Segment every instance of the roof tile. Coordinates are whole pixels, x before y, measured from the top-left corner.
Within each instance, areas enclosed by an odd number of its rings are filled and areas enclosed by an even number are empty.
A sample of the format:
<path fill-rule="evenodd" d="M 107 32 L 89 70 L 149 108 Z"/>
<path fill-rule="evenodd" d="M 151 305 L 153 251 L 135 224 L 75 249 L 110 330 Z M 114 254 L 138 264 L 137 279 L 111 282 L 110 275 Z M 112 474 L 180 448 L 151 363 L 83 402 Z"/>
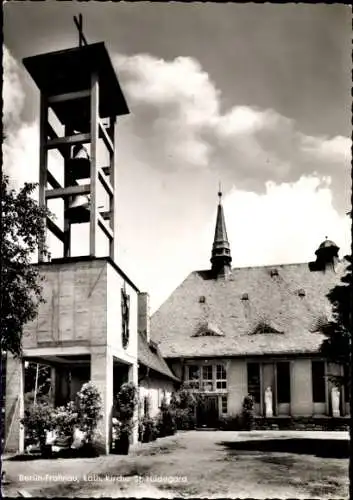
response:
<path fill-rule="evenodd" d="M 348 262 L 344 260 L 338 262 L 335 270 L 311 272 L 307 263 L 241 268 L 234 268 L 228 280 L 213 280 L 209 271 L 193 271 L 151 318 L 151 336 L 157 342 L 164 357 L 225 356 L 291 353 L 312 353 L 318 350 L 324 336 L 313 328 L 327 314 L 330 304 L 326 296 L 330 289 L 337 284 L 345 271 Z M 204 336 L 193 336 L 201 324 L 215 325 L 222 332 L 222 336 L 207 336 L 207 343 Z M 260 322 L 265 323 L 271 328 L 282 333 L 252 334 Z M 204 296 L 207 307 L 199 303 L 199 296 Z M 279 274 L 271 277 L 271 272 L 275 268 Z M 298 296 L 298 289 L 305 291 L 305 295 Z M 246 292 L 249 300 L 240 300 Z"/>

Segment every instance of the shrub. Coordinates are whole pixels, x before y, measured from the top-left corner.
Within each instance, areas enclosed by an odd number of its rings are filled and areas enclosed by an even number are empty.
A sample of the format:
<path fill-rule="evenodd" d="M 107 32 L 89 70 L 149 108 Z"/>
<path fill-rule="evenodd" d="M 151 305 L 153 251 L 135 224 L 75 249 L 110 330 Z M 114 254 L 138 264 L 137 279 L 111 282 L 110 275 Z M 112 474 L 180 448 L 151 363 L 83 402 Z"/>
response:
<path fill-rule="evenodd" d="M 254 401 L 252 396 L 250 395 L 246 395 L 243 401 L 242 414 L 242 428 L 245 430 L 252 430 L 254 426 Z"/>
<path fill-rule="evenodd" d="M 146 443 L 155 440 L 157 437 L 157 429 L 155 420 L 147 416 L 145 416 L 142 420 L 142 442 Z"/>
<path fill-rule="evenodd" d="M 186 409 L 194 409 L 197 404 L 198 396 L 195 391 L 191 389 L 186 386 L 182 386 L 178 391 L 172 394 L 170 406 L 173 408 Z"/>
<path fill-rule="evenodd" d="M 98 390 L 92 382 L 86 382 L 78 393 L 78 424 L 81 431 L 85 433 L 87 443 L 92 444 L 98 423 L 102 417 L 101 408 L 102 406 L 101 397 Z"/>
<path fill-rule="evenodd" d="M 33 405 L 29 408 L 25 410 L 25 414 L 21 422 L 25 428 L 27 444 L 39 442 L 40 447 L 44 448 L 46 441 L 46 432 L 53 430 L 55 426 L 54 411 L 53 407 L 45 403 L 38 403 L 40 404 Z"/>
<path fill-rule="evenodd" d="M 57 433 L 59 438 L 70 438 L 71 442 L 70 443 L 71 446 L 74 436 L 75 429 L 79 424 L 79 415 L 76 407 L 73 402 L 69 402 L 66 406 L 62 406 L 55 409 L 53 416 L 54 417 L 55 429 Z"/>
<path fill-rule="evenodd" d="M 241 420 L 239 416 L 240 415 L 226 415 L 228 416 L 224 416 L 220 417 L 219 422 L 219 426 L 220 430 L 224 430 L 231 431 L 241 430 Z"/>
<path fill-rule="evenodd" d="M 200 395 L 192 389 L 184 385 L 177 392 L 172 394 L 171 403 L 170 407 L 174 410 L 176 427 L 179 430 L 188 430 L 196 428 L 195 409 L 199 401 Z"/>
<path fill-rule="evenodd" d="M 164 396 L 161 403 L 160 411 L 157 417 L 157 423 L 156 421 L 158 431 L 158 435 L 161 437 L 167 436 L 175 434 L 176 430 L 175 414 L 175 410 L 172 409 L 170 405 L 168 405 L 166 400 Z"/>
<path fill-rule="evenodd" d="M 126 422 L 132 420 L 134 415 L 135 408 L 138 402 L 137 394 L 137 390 L 135 384 L 131 382 L 122 384 L 119 392 L 116 397 L 116 406 L 117 418 L 122 422 Z"/>
<path fill-rule="evenodd" d="M 190 430 L 195 429 L 196 425 L 196 420 L 194 415 L 194 411 L 190 409 L 177 408 L 175 411 L 175 418 L 176 428 L 179 430 Z"/>

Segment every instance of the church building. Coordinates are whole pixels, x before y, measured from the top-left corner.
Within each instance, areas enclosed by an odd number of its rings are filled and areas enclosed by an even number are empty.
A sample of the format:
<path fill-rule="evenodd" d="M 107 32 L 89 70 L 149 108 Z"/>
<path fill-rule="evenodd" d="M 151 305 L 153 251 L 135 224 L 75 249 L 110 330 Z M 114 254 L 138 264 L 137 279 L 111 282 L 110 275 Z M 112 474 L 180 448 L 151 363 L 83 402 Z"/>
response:
<path fill-rule="evenodd" d="M 316 260 L 306 263 L 236 268 L 231 267 L 232 260 L 220 192 L 210 269 L 193 271 L 171 295 L 151 318 L 151 334 L 174 373 L 187 385 L 202 393 L 204 403 L 196 410 L 197 426 L 202 427 L 215 427 L 220 416 L 241 414 L 244 397 L 249 394 L 253 395 L 256 416 L 291 417 L 310 417 L 345 416 L 349 414 L 349 394 L 342 387 L 338 396 L 329 375 L 340 375 L 343 367 L 327 362 L 320 354 L 319 349 L 323 339 L 320 328 L 330 317 L 331 307 L 326 295 L 338 283 L 345 272 L 347 261 L 338 259 L 338 246 L 327 238 L 315 252 Z"/>

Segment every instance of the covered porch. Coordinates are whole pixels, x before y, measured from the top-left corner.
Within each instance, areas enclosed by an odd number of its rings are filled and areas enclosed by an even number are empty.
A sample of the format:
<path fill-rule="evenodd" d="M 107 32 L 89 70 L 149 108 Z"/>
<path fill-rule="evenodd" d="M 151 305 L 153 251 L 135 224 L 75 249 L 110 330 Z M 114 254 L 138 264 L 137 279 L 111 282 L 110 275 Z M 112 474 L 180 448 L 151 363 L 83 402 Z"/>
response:
<path fill-rule="evenodd" d="M 111 446 L 112 415 L 115 396 L 124 382 L 132 381 L 137 385 L 137 362 L 128 362 L 119 358 L 106 346 L 97 346 L 94 352 L 83 348 L 79 353 L 77 348 L 56 348 L 54 353 L 52 348 L 40 353 L 27 351 L 21 359 L 7 356 L 5 369 L 6 373 L 5 425 L 4 448 L 6 452 L 24 452 L 24 430 L 20 422 L 27 407 L 43 398 L 55 407 L 64 405 L 70 401 L 77 402 L 77 394 L 84 383 L 91 381 L 99 390 L 102 400 L 102 411 L 103 417 L 99 422 L 97 430 L 99 444 L 105 453 L 109 453 Z M 39 390 L 39 373 L 44 370 L 44 378 L 48 380 L 43 392 Z M 137 430 L 133 435 L 133 441 L 137 440 Z M 29 367 L 33 373 L 29 378 Z"/>

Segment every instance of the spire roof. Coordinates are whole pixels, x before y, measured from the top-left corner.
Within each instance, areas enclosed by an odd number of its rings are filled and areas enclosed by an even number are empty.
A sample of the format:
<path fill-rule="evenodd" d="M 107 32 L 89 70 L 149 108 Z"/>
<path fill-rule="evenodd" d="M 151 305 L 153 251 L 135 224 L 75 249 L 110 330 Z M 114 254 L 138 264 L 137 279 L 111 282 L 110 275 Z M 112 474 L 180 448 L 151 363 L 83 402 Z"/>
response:
<path fill-rule="evenodd" d="M 214 244 L 220 242 L 227 242 L 229 247 L 224 214 L 222 203 L 222 192 L 218 193 L 219 198 L 219 202 L 217 210 L 216 226 L 215 231 L 214 240 Z"/>
<path fill-rule="evenodd" d="M 231 258 L 230 247 L 227 234 L 224 214 L 222 202 L 222 192 L 220 187 L 218 194 L 219 198 L 219 201 L 217 209 L 216 228 L 215 226 L 214 240 L 212 250 L 212 258 L 211 256 L 212 269 L 217 276 L 221 275 L 225 276 L 230 273 Z"/>

